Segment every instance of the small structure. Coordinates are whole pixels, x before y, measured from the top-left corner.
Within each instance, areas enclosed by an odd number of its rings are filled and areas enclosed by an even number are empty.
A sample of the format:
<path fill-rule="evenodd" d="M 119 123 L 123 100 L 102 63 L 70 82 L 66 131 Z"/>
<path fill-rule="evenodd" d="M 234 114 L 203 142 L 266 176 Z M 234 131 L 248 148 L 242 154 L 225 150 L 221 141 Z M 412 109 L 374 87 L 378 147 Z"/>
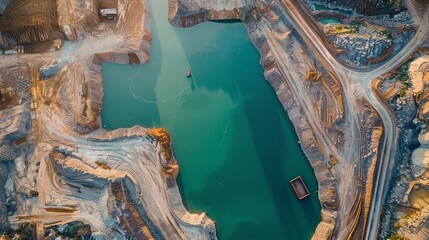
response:
<path fill-rule="evenodd" d="M 189 77 L 191 76 L 191 72 L 189 68 L 185 71 L 186 76 Z"/>
<path fill-rule="evenodd" d="M 17 54 L 24 54 L 25 53 L 24 48 L 24 46 L 20 45 L 16 47 Z"/>
<path fill-rule="evenodd" d="M 53 46 L 55 50 L 61 50 L 62 46 L 63 46 L 63 42 L 62 39 L 54 39 L 53 42 Z"/>
<path fill-rule="evenodd" d="M 298 176 L 290 181 L 292 188 L 297 196 L 300 200 L 310 195 L 310 194 L 306 186 L 301 177 L 302 176 Z"/>
<path fill-rule="evenodd" d="M 107 8 L 105 9 L 101 9 L 100 11 L 100 15 L 105 18 L 110 20 L 114 20 L 115 23 L 117 20 L 117 9 L 115 8 Z"/>

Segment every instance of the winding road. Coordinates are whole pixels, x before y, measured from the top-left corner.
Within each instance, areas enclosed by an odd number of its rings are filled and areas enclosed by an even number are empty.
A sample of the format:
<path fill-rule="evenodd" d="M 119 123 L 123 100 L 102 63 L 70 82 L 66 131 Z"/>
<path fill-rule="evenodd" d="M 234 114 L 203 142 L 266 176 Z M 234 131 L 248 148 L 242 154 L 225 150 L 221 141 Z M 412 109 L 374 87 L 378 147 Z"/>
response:
<path fill-rule="evenodd" d="M 314 23 L 306 17 L 304 12 L 296 1 L 277 0 L 275 1 L 284 14 L 287 20 L 289 20 L 309 47 L 313 50 L 319 59 L 330 66 L 341 81 L 345 96 L 352 96 L 354 91 L 359 91 L 378 113 L 383 123 L 384 131 L 383 143 L 380 146 L 380 152 L 378 166 L 374 184 L 372 198 L 365 231 L 365 239 L 371 240 L 377 238 L 378 231 L 380 223 L 380 216 L 388 185 L 396 148 L 397 131 L 396 130 L 396 117 L 390 106 L 388 106 L 377 96 L 372 87 L 372 83 L 377 77 L 398 67 L 428 39 L 429 17 L 429 9 L 426 8 L 425 15 L 414 20 L 418 26 L 416 33 L 407 45 L 393 57 L 383 64 L 369 71 L 359 69 L 355 69 L 345 66 L 336 59 L 327 48 L 324 43 L 323 38 L 315 28 Z M 406 4 L 413 17 L 418 16 L 412 0 L 406 0 Z M 347 109 L 349 119 L 354 119 L 353 114 L 358 109 Z M 353 152 L 349 156 L 344 156 L 349 159 L 353 156 Z M 347 104 L 350 108 L 352 105 Z"/>

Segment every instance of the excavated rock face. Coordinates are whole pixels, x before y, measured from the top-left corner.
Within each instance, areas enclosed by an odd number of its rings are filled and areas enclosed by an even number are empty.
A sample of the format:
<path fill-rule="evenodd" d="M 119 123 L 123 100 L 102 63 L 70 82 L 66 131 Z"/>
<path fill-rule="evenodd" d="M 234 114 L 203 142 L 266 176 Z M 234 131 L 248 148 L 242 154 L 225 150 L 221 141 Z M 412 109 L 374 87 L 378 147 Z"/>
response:
<path fill-rule="evenodd" d="M 390 100 L 390 105 L 395 113 L 397 124 L 398 138 L 397 142 L 398 146 L 393 168 L 391 184 L 386 201 L 384 213 L 381 217 L 380 232 L 379 239 L 385 239 L 427 239 L 429 226 L 428 189 L 429 183 L 427 179 L 429 166 L 429 133 L 427 129 L 428 118 L 422 113 L 429 108 L 427 100 L 429 78 L 425 80 L 425 75 L 429 76 L 429 61 L 427 49 L 421 48 L 414 52 L 402 65 L 387 74 L 382 83 L 385 98 Z"/>
<path fill-rule="evenodd" d="M 208 20 L 241 19 L 243 18 L 243 11 L 245 7 L 253 6 L 255 1 L 253 0 L 239 0 L 233 1 L 211 0 L 199 0 L 181 1 L 169 0 L 169 11 L 168 18 L 171 23 L 176 26 L 189 27 Z"/>
<path fill-rule="evenodd" d="M 137 207 L 130 197 L 130 194 L 124 182 L 119 181 L 110 184 L 109 189 L 109 196 L 113 198 L 113 202 L 116 203 L 116 213 L 119 214 L 120 224 L 119 224 L 123 229 L 127 231 L 127 237 L 134 239 L 165 239 L 160 230 L 153 223 L 143 211 L 143 214 L 139 211 Z"/>
<path fill-rule="evenodd" d="M 417 104 L 418 110 L 417 118 L 422 122 L 427 124 L 429 121 L 429 102 L 428 98 L 429 92 L 429 55 L 426 54 L 416 59 L 410 64 L 408 72 L 412 82 L 412 90 L 415 96 L 415 103 Z M 419 139 L 421 146 L 414 151 L 412 157 L 413 162 L 415 165 L 423 167 L 427 169 L 429 168 L 429 135 L 427 131 L 420 134 Z"/>
<path fill-rule="evenodd" d="M 28 215 L 28 221 L 34 223 L 8 232 L 10 237 L 21 236 L 27 239 L 52 239 L 56 236 L 79 237 L 75 235 L 77 229 L 81 238 L 87 239 L 91 231 L 95 231 L 99 239 L 124 239 L 128 236 L 138 239 L 216 239 L 215 224 L 204 214 L 190 214 L 183 205 L 175 179 L 178 173 L 178 167 L 171 150 L 170 136 L 167 131 L 159 129 L 147 134 L 148 128 L 136 127 L 109 132 L 99 128 L 101 123 L 100 115 L 103 97 L 102 63 L 107 61 L 121 63 L 143 63 L 148 62 L 151 38 L 149 1 L 143 0 L 116 1 L 112 0 L 13 0 L 0 20 L 0 47 L 7 49 L 17 46 L 16 53 L 23 46 L 54 42 L 58 38 L 72 41 L 79 38 L 79 43 L 68 42 L 61 54 L 53 53 L 37 55 L 22 54 L 19 65 L 15 57 L 1 57 L 12 61 L 3 61 L 0 70 L 3 103 L 8 99 L 5 91 L 17 93 L 17 102 L 7 101 L 7 109 L 0 113 L 0 182 L 0 231 L 8 228 L 7 210 L 16 195 L 17 214 L 9 217 L 11 225 L 17 225 L 19 214 Z M 114 2 L 118 10 L 118 17 L 116 25 L 98 22 L 98 8 Z M 15 170 L 8 173 L 1 160 L 14 160 Z M 79 223 L 63 224 L 74 219 L 91 225 L 91 229 Z M 30 108 L 34 120 L 33 131 L 27 132 L 30 125 Z M 44 229 L 55 224 L 62 225 L 42 234 Z M 62 61 L 58 66 L 40 68 L 48 64 Z M 10 194 L 10 181 L 14 185 L 16 193 Z M 3 143 L 4 138 L 14 141 L 13 145 Z M 18 157 L 13 155 L 14 148 L 20 153 Z M 42 81 L 38 73 L 45 73 Z M 49 221 L 39 221 L 39 216 Z M 97 34 L 89 36 L 97 28 Z"/>
<path fill-rule="evenodd" d="M 11 4 L 7 6 L 3 14 L 0 19 L 0 31 L 3 33 L 6 40 L 5 46 L 16 44 L 26 44 L 40 42 L 57 39 L 64 39 L 64 35 L 60 29 L 58 22 L 56 2 L 55 0 L 35 0 L 31 1 L 21 0 L 14 0 Z"/>
<path fill-rule="evenodd" d="M 96 239 L 91 236 L 91 229 L 90 225 L 84 223 L 79 221 L 76 221 L 58 226 L 55 226 L 47 228 L 45 232 L 45 236 L 49 239 L 54 239 L 63 237 L 69 239 Z"/>
<path fill-rule="evenodd" d="M 171 154 L 170 141 L 171 141 L 169 133 L 165 129 L 161 128 L 155 128 L 150 130 L 149 130 L 148 134 L 152 135 L 153 136 L 161 143 L 165 150 L 165 156 L 167 160 L 171 158 L 172 152 Z"/>
<path fill-rule="evenodd" d="M 376 59 L 385 54 L 385 51 L 393 44 L 391 40 L 384 35 L 375 33 L 371 34 L 359 34 L 338 34 L 331 38 L 335 45 L 345 49 L 347 54 L 347 58 L 351 61 L 353 65 L 358 66 L 368 64 L 371 60 Z"/>
<path fill-rule="evenodd" d="M 169 0 L 169 9 L 168 19 L 173 25 L 177 25 L 181 26 L 188 27 L 192 26 L 201 22 L 207 21 L 209 15 L 209 11 L 205 9 L 203 10 L 198 4 L 193 1 L 185 2 L 185 3 L 181 1 Z"/>
<path fill-rule="evenodd" d="M 179 173 L 179 167 L 175 161 L 172 157 L 173 155 L 171 147 L 171 139 L 170 135 L 166 129 L 160 128 L 149 129 L 148 134 L 156 138 L 158 142 L 160 142 L 163 148 L 163 152 L 164 156 L 167 161 L 163 166 L 164 166 L 163 170 L 165 174 L 173 179 L 176 179 Z"/>
<path fill-rule="evenodd" d="M 412 83 L 412 87 L 413 93 L 417 96 L 416 101 L 419 107 L 419 118 L 423 121 L 429 121 L 428 95 L 429 93 L 429 55 L 424 55 L 411 62 L 408 72 Z"/>

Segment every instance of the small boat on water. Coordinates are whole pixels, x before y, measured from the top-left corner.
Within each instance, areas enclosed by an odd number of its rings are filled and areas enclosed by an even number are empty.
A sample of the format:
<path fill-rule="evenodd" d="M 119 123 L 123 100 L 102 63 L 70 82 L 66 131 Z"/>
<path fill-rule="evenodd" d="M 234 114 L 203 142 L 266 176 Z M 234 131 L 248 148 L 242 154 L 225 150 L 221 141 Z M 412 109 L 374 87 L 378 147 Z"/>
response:
<path fill-rule="evenodd" d="M 191 72 L 189 68 L 185 71 L 185 75 L 188 77 L 192 76 L 191 75 Z"/>
<path fill-rule="evenodd" d="M 298 176 L 290 181 L 292 188 L 297 196 L 300 200 L 310 195 L 310 194 L 304 182 L 301 177 L 302 176 Z"/>

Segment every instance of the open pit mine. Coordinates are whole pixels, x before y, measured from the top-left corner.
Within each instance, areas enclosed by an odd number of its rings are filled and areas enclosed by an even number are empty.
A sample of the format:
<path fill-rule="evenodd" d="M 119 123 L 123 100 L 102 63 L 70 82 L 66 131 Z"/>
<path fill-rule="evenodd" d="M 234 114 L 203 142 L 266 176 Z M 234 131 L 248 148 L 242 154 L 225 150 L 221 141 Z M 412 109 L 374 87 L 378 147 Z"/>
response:
<path fill-rule="evenodd" d="M 126 64 L 145 64 L 150 61 L 153 26 L 150 0 L 0 0 L 0 227 L 1 239 L 218 239 L 215 219 L 203 212 L 190 213 L 184 206 L 176 179 L 179 174 L 179 166 L 175 158 L 170 134 L 166 129 L 138 126 L 108 131 L 102 127 L 103 90 L 102 63 L 107 62 Z M 265 78 L 271 86 L 293 125 L 302 149 L 312 168 L 318 183 L 318 191 L 309 193 L 303 184 L 304 194 L 317 195 L 321 208 L 321 221 L 312 234 L 312 239 L 402 239 L 423 240 L 429 238 L 429 2 L 425 0 L 234 0 L 151 0 L 168 2 L 168 20 L 173 27 L 187 28 L 208 21 L 237 20 L 246 27 L 250 40 L 258 51 Z M 185 75 L 193 76 L 190 69 Z"/>

